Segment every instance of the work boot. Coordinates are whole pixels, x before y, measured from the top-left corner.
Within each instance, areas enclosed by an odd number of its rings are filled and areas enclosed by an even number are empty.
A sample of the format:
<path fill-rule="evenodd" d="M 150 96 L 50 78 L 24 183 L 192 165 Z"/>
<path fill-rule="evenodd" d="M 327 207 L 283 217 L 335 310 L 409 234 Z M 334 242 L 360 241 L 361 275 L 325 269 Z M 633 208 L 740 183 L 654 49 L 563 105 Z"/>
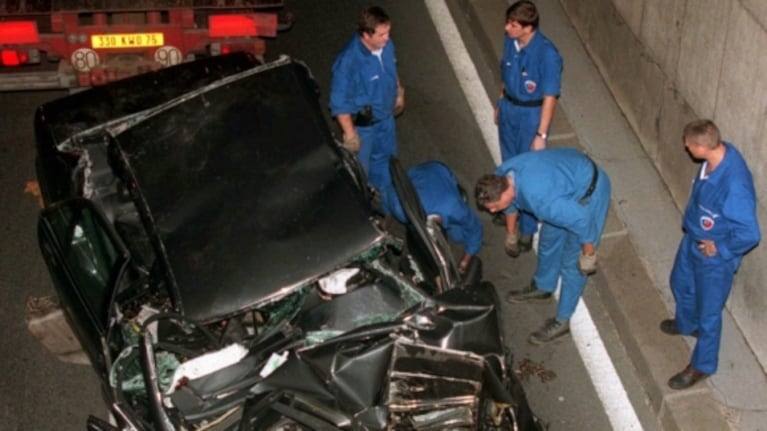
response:
<path fill-rule="evenodd" d="M 521 289 L 511 291 L 507 297 L 507 301 L 511 303 L 538 302 L 546 302 L 550 301 L 552 297 L 552 293 L 541 290 L 537 288 L 537 285 L 534 280 L 528 285 Z"/>
<path fill-rule="evenodd" d="M 706 379 L 709 375 L 698 370 L 689 365 L 684 370 L 671 377 L 668 382 L 668 386 L 673 389 L 678 390 L 686 389 L 693 386 L 700 381 Z"/>
<path fill-rule="evenodd" d="M 569 334 L 570 332 L 569 321 L 562 322 L 554 318 L 552 318 L 547 320 L 541 328 L 531 333 L 527 341 L 532 344 L 539 345 L 545 344 L 559 339 Z"/>
<path fill-rule="evenodd" d="M 689 335 L 693 337 L 697 337 L 698 333 L 697 329 L 690 334 L 682 334 L 679 329 L 675 319 L 664 319 L 660 324 L 660 328 L 662 332 L 668 335 Z"/>
<path fill-rule="evenodd" d="M 518 247 L 520 252 L 522 253 L 530 251 L 532 248 L 533 235 L 524 235 L 524 234 L 520 236 L 518 243 Z"/>

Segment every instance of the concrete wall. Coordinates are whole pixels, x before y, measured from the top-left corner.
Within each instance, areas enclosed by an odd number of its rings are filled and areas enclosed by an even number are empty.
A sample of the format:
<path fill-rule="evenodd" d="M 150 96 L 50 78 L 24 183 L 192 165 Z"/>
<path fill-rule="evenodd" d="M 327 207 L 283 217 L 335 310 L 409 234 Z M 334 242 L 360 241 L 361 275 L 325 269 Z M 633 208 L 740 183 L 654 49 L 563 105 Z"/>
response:
<path fill-rule="evenodd" d="M 767 369 L 767 280 L 767 193 L 767 144 L 764 137 L 767 133 L 767 0 L 559 0 L 613 93 L 679 207 L 684 208 L 696 167 L 685 153 L 681 138 L 682 127 L 689 121 L 698 118 L 712 118 L 720 128 L 724 139 L 734 143 L 745 156 L 753 173 L 759 198 L 759 217 L 765 241 L 745 259 L 736 279 L 728 306 L 763 367 Z"/>

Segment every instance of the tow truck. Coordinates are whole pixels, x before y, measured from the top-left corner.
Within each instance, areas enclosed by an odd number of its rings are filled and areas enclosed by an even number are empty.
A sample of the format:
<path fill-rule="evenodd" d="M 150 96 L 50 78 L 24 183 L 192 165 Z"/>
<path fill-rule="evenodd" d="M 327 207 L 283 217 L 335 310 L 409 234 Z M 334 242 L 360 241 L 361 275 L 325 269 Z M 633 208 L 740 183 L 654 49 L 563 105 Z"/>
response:
<path fill-rule="evenodd" d="M 266 49 L 266 39 L 275 38 L 278 32 L 288 30 L 292 24 L 292 15 L 284 10 L 283 0 L 0 0 L 0 91 L 67 89 L 71 91 L 101 85 L 127 77 L 197 59 L 238 51 L 248 52 L 263 60 Z"/>

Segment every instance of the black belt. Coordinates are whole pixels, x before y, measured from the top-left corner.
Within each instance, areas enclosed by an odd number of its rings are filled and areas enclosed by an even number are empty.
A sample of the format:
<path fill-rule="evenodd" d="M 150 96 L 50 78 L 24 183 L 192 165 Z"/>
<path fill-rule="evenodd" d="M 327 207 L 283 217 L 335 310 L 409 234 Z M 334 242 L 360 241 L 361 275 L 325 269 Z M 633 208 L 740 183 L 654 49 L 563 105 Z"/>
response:
<path fill-rule="evenodd" d="M 593 169 L 592 178 L 588 188 L 584 195 L 578 200 L 579 204 L 584 204 L 587 200 L 593 193 L 596 187 L 599 175 L 598 168 L 596 164 L 590 157 L 586 156 L 591 164 Z"/>
<path fill-rule="evenodd" d="M 372 109 L 372 105 L 365 105 L 360 111 L 352 115 L 352 120 L 354 125 L 358 127 L 368 127 L 377 124 L 380 120 L 375 118 Z"/>
<path fill-rule="evenodd" d="M 543 105 L 543 99 L 524 101 L 518 99 L 514 97 L 507 93 L 504 88 L 503 93 L 504 97 L 513 104 L 518 106 L 529 107 L 537 107 Z"/>

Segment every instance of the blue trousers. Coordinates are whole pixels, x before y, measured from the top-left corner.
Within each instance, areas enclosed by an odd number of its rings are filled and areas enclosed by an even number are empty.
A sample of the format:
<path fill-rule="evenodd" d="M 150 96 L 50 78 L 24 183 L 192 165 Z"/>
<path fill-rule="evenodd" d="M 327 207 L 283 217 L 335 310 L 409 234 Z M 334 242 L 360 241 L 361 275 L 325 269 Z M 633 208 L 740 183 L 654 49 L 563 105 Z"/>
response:
<path fill-rule="evenodd" d="M 498 128 L 502 161 L 525 152 L 530 151 L 530 146 L 538 130 L 541 107 L 522 107 L 514 105 L 506 99 L 499 101 L 499 109 Z M 519 217 L 519 231 L 521 235 L 533 235 L 538 229 L 538 220 L 529 213 L 520 210 Z"/>
<path fill-rule="evenodd" d="M 698 335 L 690 363 L 694 368 L 708 374 L 713 374 L 717 371 L 722 327 L 722 313 L 731 288 L 737 265 L 735 260 L 726 261 L 716 256 L 706 258 L 701 253 L 695 241 L 685 234 L 677 252 L 670 278 L 670 286 L 676 302 L 675 319 L 681 334 L 690 334 L 697 329 Z"/>
<path fill-rule="evenodd" d="M 397 154 L 397 146 L 395 120 L 392 115 L 387 118 L 382 120 L 371 126 L 363 127 L 357 127 L 357 132 L 359 136 L 361 143 L 360 151 L 357 153 L 357 157 L 368 177 L 369 183 L 378 190 L 381 191 L 391 184 L 391 178 L 389 170 L 389 161 L 390 157 Z"/>
<path fill-rule="evenodd" d="M 556 318 L 563 321 L 570 319 L 574 312 L 585 287 L 588 277 L 580 273 L 577 266 L 582 247 L 578 237 L 575 233 L 543 221 L 539 237 L 537 263 L 534 279 L 538 288 L 543 291 L 554 292 L 561 276 L 561 288 Z M 600 236 L 603 231 L 610 203 L 611 184 L 606 174 L 600 170 L 600 176 L 595 190 L 590 199 L 584 204 L 592 215 L 592 219 Z M 599 241 L 593 245 L 597 246 Z"/>

